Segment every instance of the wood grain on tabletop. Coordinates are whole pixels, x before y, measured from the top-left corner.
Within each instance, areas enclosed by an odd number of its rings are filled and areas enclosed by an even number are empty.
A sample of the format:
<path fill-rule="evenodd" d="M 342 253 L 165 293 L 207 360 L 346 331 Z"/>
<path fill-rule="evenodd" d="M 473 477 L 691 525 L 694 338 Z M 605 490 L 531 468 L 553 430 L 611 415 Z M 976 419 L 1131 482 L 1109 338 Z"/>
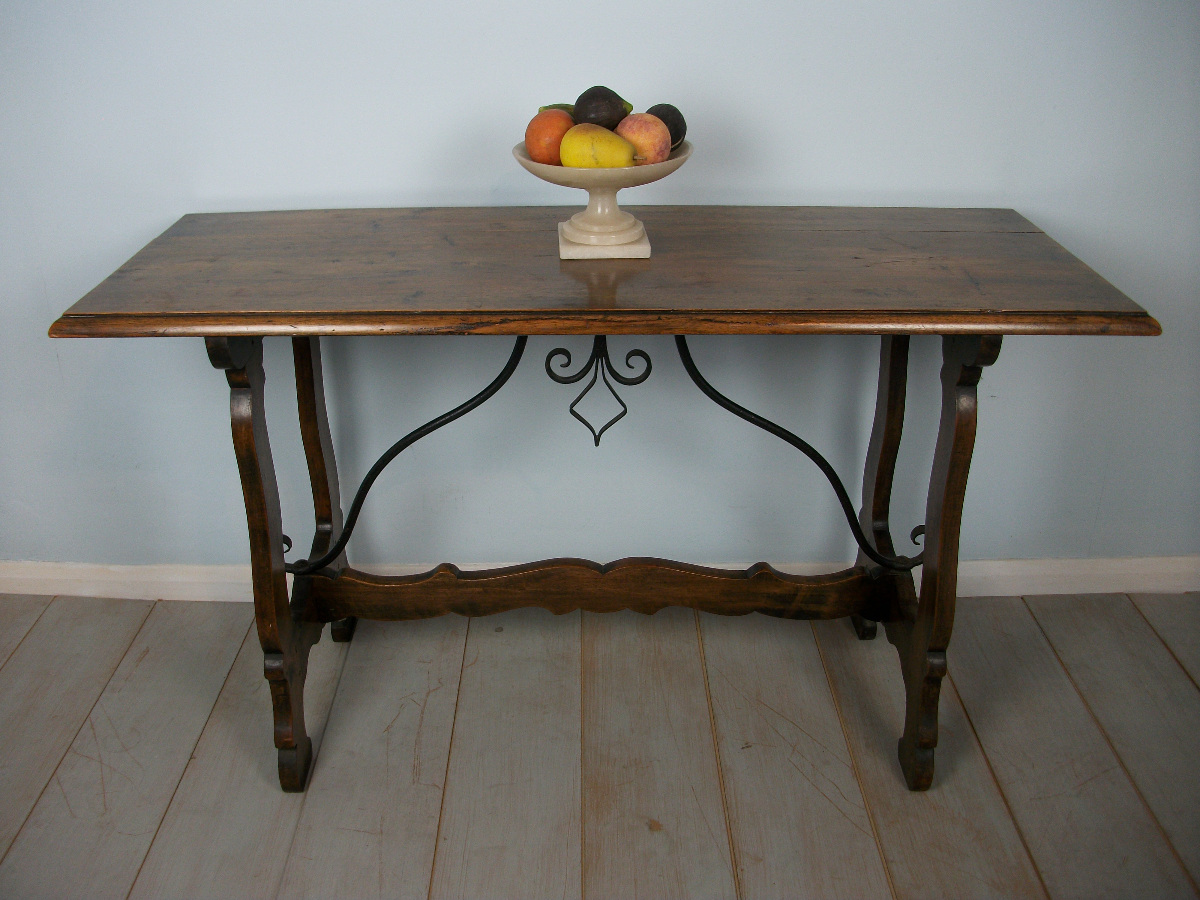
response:
<path fill-rule="evenodd" d="M 1157 334 L 1159 326 L 1141 308 L 1031 223 L 1011 210 L 660 206 L 632 208 L 648 228 L 654 250 L 649 260 L 559 261 L 555 225 L 573 210 L 561 207 L 336 210 L 186 215 L 70 309 L 51 329 L 52 336 L 319 333 L 790 333 L 916 331 Z"/>

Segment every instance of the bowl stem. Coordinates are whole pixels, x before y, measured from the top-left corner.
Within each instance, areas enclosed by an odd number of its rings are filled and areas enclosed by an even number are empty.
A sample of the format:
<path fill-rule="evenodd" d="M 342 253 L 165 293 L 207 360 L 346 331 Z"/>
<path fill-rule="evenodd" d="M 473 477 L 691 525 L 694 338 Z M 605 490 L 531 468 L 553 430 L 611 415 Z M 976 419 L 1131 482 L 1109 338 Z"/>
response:
<path fill-rule="evenodd" d="M 641 223 L 632 215 L 619 209 L 616 196 L 618 188 L 609 187 L 588 188 L 589 200 L 587 209 L 572 216 L 568 223 L 564 223 L 564 230 L 568 238 L 577 243 L 596 245 L 616 245 L 638 241 L 645 233 Z"/>

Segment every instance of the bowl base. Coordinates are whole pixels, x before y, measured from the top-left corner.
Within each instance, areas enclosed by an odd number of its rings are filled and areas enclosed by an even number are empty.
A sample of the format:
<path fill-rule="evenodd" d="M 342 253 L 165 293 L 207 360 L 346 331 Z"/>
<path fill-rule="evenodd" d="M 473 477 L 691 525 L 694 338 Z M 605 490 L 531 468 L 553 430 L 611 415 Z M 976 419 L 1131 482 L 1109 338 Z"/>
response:
<path fill-rule="evenodd" d="M 578 243 L 569 239 L 564 232 L 564 226 L 568 223 L 560 222 L 558 226 L 559 240 L 559 259 L 604 259 L 649 258 L 651 254 L 650 244 L 644 229 L 639 238 L 631 242 L 619 244 L 588 244 Z"/>

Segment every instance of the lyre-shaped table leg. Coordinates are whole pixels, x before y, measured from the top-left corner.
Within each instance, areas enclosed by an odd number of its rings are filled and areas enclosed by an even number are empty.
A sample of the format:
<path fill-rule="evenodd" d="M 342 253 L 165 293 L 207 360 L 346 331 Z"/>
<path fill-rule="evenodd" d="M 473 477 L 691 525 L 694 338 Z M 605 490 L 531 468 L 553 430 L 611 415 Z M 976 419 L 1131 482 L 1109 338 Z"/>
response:
<path fill-rule="evenodd" d="M 896 554 L 889 524 L 891 494 L 898 450 L 903 432 L 909 350 L 909 335 L 884 335 L 881 340 L 880 363 L 875 416 L 864 469 L 862 504 L 859 520 L 863 530 L 881 553 L 892 556 Z M 892 606 L 916 605 L 912 576 L 907 572 L 881 570 L 879 578 L 888 580 L 888 594 L 894 598 Z M 858 637 L 863 640 L 874 639 L 877 629 L 876 622 L 855 614 L 849 618 Z M 876 565 L 860 550 L 855 564 L 872 567 Z"/>
<path fill-rule="evenodd" d="M 323 384 L 323 369 L 319 336 L 292 338 L 299 423 L 312 488 L 315 519 L 315 533 L 309 559 L 320 558 L 342 534 L 343 518 L 340 502 L 340 487 L 326 408 Z M 331 622 L 331 638 L 337 642 L 349 642 L 353 636 L 357 620 L 354 616 Z M 335 569 L 348 565 L 344 550 L 329 566 Z"/>
<path fill-rule="evenodd" d="M 909 789 L 926 790 L 932 782 L 935 750 L 938 738 L 938 706 L 941 682 L 946 672 L 946 651 L 952 631 L 956 599 L 960 522 L 977 421 L 977 386 L 983 368 L 995 362 L 1002 342 L 999 336 L 943 336 L 942 407 L 926 509 L 924 556 L 919 602 L 915 611 L 903 603 L 892 620 L 885 623 L 889 640 L 898 648 L 906 690 L 905 730 L 899 742 L 899 759 Z"/>
<path fill-rule="evenodd" d="M 294 614 L 289 598 L 285 574 L 283 540 L 278 491 L 267 431 L 264 403 L 264 380 L 261 338 L 205 338 L 211 364 L 225 371 L 231 391 L 230 404 L 233 441 L 246 507 L 250 545 L 256 625 L 264 656 L 264 672 L 271 690 L 280 783 L 285 791 L 304 791 L 312 760 L 312 744 L 305 727 L 303 699 L 309 652 L 321 635 L 322 625 Z"/>

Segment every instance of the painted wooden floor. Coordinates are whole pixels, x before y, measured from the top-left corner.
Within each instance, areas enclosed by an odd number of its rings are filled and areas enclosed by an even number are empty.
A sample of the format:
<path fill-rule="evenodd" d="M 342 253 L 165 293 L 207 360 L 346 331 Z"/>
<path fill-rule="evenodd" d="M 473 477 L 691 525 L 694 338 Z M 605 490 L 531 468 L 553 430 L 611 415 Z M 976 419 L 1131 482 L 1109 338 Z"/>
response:
<path fill-rule="evenodd" d="M 631 614 L 554 616 L 536 609 L 471 620 L 452 616 L 415 623 L 361 623 L 350 646 L 323 640 L 313 652 L 306 703 L 318 754 L 307 794 L 284 795 L 275 779 L 267 687 L 249 605 L 0 596 L 0 897 L 424 898 L 1197 897 L 1200 865 L 1200 595 L 994 598 L 961 601 L 942 698 L 937 776 L 928 794 L 906 791 L 894 755 L 903 713 L 898 661 L 887 641 L 857 642 L 847 624 L 715 617 L 675 608 L 647 617 Z"/>

